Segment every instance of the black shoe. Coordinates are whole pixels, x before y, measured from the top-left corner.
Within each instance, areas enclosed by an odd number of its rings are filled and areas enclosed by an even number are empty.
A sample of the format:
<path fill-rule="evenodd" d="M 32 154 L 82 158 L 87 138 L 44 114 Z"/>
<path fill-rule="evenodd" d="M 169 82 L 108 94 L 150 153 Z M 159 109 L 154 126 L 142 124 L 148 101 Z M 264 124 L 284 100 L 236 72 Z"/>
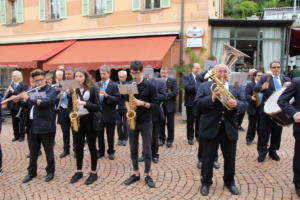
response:
<path fill-rule="evenodd" d="M 138 162 L 143 162 L 144 161 L 144 157 L 142 155 L 139 159 L 138 157 Z"/>
<path fill-rule="evenodd" d="M 24 183 L 26 183 L 30 181 L 35 177 L 38 175 L 36 174 L 28 174 L 27 177 L 26 175 L 22 181 Z"/>
<path fill-rule="evenodd" d="M 70 181 L 70 183 L 75 183 L 80 179 L 83 177 L 83 173 L 81 172 L 76 172 L 72 177 Z"/>
<path fill-rule="evenodd" d="M 121 145 L 124 146 L 128 145 L 127 144 L 127 140 L 123 140 Z"/>
<path fill-rule="evenodd" d="M 265 160 L 265 156 L 261 155 L 259 155 L 257 160 L 259 161 L 257 162 L 261 162 L 260 163 L 264 161 Z"/>
<path fill-rule="evenodd" d="M 110 160 L 114 160 L 115 159 L 115 155 L 112 153 L 110 154 L 108 155 L 110 156 L 108 156 Z"/>
<path fill-rule="evenodd" d="M 161 140 L 159 140 L 158 143 L 159 146 L 163 146 L 164 144 L 165 143 Z"/>
<path fill-rule="evenodd" d="M 296 193 L 300 198 L 300 188 L 295 188 L 296 192 Z"/>
<path fill-rule="evenodd" d="M 148 176 L 145 177 L 145 181 L 150 188 L 155 188 L 155 183 L 152 178 L 148 175 Z"/>
<path fill-rule="evenodd" d="M 65 151 L 64 151 L 60 154 L 60 158 L 63 158 L 70 154 L 69 152 Z"/>
<path fill-rule="evenodd" d="M 213 166 L 215 169 L 219 169 L 220 167 L 220 165 L 218 161 L 214 161 Z"/>
<path fill-rule="evenodd" d="M 243 127 L 239 127 L 238 130 L 244 132 L 245 132 L 245 129 Z"/>
<path fill-rule="evenodd" d="M 45 176 L 44 180 L 45 182 L 49 182 L 49 181 L 53 180 L 54 177 L 54 173 L 49 173 Z"/>
<path fill-rule="evenodd" d="M 200 193 L 204 196 L 207 196 L 209 193 L 209 186 L 205 185 L 202 185 L 200 189 Z"/>
<path fill-rule="evenodd" d="M 280 159 L 280 158 L 277 153 L 276 151 L 271 151 L 273 152 L 269 152 L 269 156 L 272 157 L 270 158 L 276 161 L 279 161 Z"/>
<path fill-rule="evenodd" d="M 19 138 L 14 138 L 10 141 L 14 142 L 19 140 Z"/>
<path fill-rule="evenodd" d="M 132 175 L 126 180 L 124 182 L 125 185 L 129 185 L 135 182 L 140 180 L 140 176 L 138 176 L 134 174 Z"/>
<path fill-rule="evenodd" d="M 166 147 L 168 148 L 172 147 L 172 143 L 171 142 L 167 142 Z"/>
<path fill-rule="evenodd" d="M 227 190 L 229 190 L 231 194 L 235 195 L 239 195 L 240 193 L 238 189 L 235 185 L 230 185 L 232 186 L 224 186 L 229 189 Z"/>
<path fill-rule="evenodd" d="M 97 174 L 91 173 L 90 174 L 88 178 L 85 182 L 86 185 L 89 185 L 95 182 L 98 178 Z"/>
<path fill-rule="evenodd" d="M 118 144 L 116 145 L 122 146 L 122 142 L 124 142 L 122 140 L 118 140 Z"/>
<path fill-rule="evenodd" d="M 104 154 L 99 152 L 97 154 L 97 158 L 100 159 L 100 158 L 104 157 Z"/>
<path fill-rule="evenodd" d="M 152 161 L 154 162 L 152 163 L 158 163 L 159 162 L 159 158 L 157 157 L 153 157 Z"/>
<path fill-rule="evenodd" d="M 247 140 L 246 143 L 246 145 L 251 145 L 252 143 L 252 141 L 251 140 Z"/>
<path fill-rule="evenodd" d="M 18 141 L 21 142 L 23 142 L 25 139 L 25 137 L 20 137 Z"/>
<path fill-rule="evenodd" d="M 202 168 L 202 162 L 200 160 L 197 164 L 197 168 L 200 169 Z"/>
<path fill-rule="evenodd" d="M 194 143 L 194 141 L 192 140 L 188 140 L 188 144 L 191 145 L 195 144 Z"/>

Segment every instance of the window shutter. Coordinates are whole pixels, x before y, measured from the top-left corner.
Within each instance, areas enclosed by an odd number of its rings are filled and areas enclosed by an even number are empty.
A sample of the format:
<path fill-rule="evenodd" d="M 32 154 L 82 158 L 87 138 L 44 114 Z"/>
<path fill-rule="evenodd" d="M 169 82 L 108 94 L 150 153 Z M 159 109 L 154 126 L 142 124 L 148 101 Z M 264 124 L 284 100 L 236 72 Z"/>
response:
<path fill-rule="evenodd" d="M 23 0 L 17 0 L 17 23 L 23 23 L 24 21 L 24 7 L 23 7 L 24 5 Z"/>
<path fill-rule="evenodd" d="M 6 14 L 6 0 L 0 0 L 0 5 L 1 3 L 0 8 L 1 20 L 1 24 L 6 24 L 7 23 Z"/>
<path fill-rule="evenodd" d="M 59 16 L 59 18 L 67 18 L 67 0 L 60 0 Z"/>
<path fill-rule="evenodd" d="M 46 5 L 45 2 L 46 4 L 45 0 L 39 0 L 39 16 L 41 21 L 47 20 L 46 19 L 46 12 L 45 5 Z"/>
<path fill-rule="evenodd" d="M 105 13 L 113 13 L 113 10 L 114 4 L 113 0 L 106 0 L 105 7 Z"/>
<path fill-rule="evenodd" d="M 161 9 L 162 8 L 167 8 L 171 7 L 171 0 L 160 0 Z"/>
<path fill-rule="evenodd" d="M 141 0 L 132 0 L 132 10 L 135 11 L 139 11 L 141 8 Z"/>
<path fill-rule="evenodd" d="M 90 7 L 90 2 L 89 1 L 91 0 L 82 0 L 82 15 L 84 16 L 88 16 L 91 14 L 89 13 Z"/>

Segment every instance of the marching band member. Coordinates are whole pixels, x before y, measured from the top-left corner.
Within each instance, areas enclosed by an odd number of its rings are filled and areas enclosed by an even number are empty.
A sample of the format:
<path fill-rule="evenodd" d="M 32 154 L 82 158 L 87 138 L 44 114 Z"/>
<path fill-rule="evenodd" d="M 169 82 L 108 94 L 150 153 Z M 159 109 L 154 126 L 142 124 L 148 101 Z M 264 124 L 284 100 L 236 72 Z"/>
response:
<path fill-rule="evenodd" d="M 139 61 L 133 61 L 130 66 L 130 70 L 133 81 L 137 84 L 138 94 L 134 94 L 133 102 L 125 102 L 128 109 L 132 103 L 136 108 L 136 126 L 134 130 L 128 127 L 128 131 L 131 157 L 133 168 L 133 174 L 126 180 L 124 182 L 125 185 L 129 185 L 135 182 L 140 180 L 140 176 L 138 160 L 138 155 L 139 137 L 140 133 L 142 137 L 142 147 L 144 156 L 145 168 L 144 170 L 145 180 L 148 186 L 151 188 L 155 187 L 155 183 L 150 176 L 151 163 L 152 155 L 151 145 L 152 141 L 152 116 L 151 109 L 158 104 L 157 100 L 156 89 L 154 85 L 148 81 L 143 78 L 143 64 Z"/>
<path fill-rule="evenodd" d="M 97 166 L 97 161 L 96 138 L 96 132 L 93 127 L 93 117 L 94 113 L 100 111 L 100 102 L 98 92 L 96 85 L 91 76 L 85 68 L 79 68 L 75 70 L 75 80 L 79 82 L 80 88 L 76 90 L 75 99 L 77 96 L 77 100 L 73 100 L 74 95 L 70 94 L 69 103 L 70 108 L 75 106 L 78 108 L 79 120 L 79 128 L 78 132 L 74 132 L 74 140 L 76 151 L 76 162 L 77 170 L 70 180 L 71 184 L 76 182 L 83 177 L 82 165 L 83 161 L 85 139 L 86 137 L 90 153 L 91 165 L 91 171 L 87 180 L 86 178 L 85 184 L 89 185 L 95 182 L 98 178 L 96 170 Z"/>
<path fill-rule="evenodd" d="M 11 113 L 14 137 L 12 140 L 13 142 L 19 140 L 20 142 L 24 141 L 26 128 L 26 122 L 25 118 L 26 114 L 24 109 L 21 109 L 19 105 L 13 101 L 9 101 L 7 106 Z M 12 81 L 10 85 L 6 91 L 4 95 L 5 98 L 9 98 L 13 95 L 17 95 L 24 91 L 28 91 L 28 87 L 25 83 L 21 82 L 23 81 L 23 76 L 21 72 L 19 71 L 13 71 L 12 74 Z"/>
<path fill-rule="evenodd" d="M 199 134 L 203 151 L 202 154 L 202 161 L 203 163 L 201 173 L 202 177 L 201 181 L 202 185 L 200 191 L 202 195 L 206 196 L 209 192 L 209 188 L 212 183 L 213 169 L 213 165 L 219 145 L 220 144 L 224 159 L 224 184 L 232 194 L 238 195 L 239 191 L 235 184 L 234 178 L 235 172 L 235 167 L 236 149 L 238 137 L 238 130 L 236 118 L 237 114 L 245 110 L 246 106 L 244 100 L 240 94 L 233 94 L 237 100 L 229 99 L 226 103 L 232 110 L 227 110 L 217 98 L 220 94 L 220 91 L 218 87 L 214 88 L 212 92 L 211 89 L 212 81 L 208 81 L 199 86 L 195 100 L 196 104 L 201 110 L 201 114 L 199 130 Z M 227 90 L 232 91 L 232 87 L 229 87 L 228 80 L 228 74 L 229 70 L 227 66 L 223 64 L 220 64 L 215 66 L 216 77 L 221 80 Z"/>
<path fill-rule="evenodd" d="M 268 116 L 264 113 L 263 106 L 261 106 L 260 111 L 260 125 L 258 135 L 258 141 L 257 148 L 259 156 L 258 157 L 258 162 L 263 162 L 265 159 L 268 152 L 269 152 L 269 156 L 274 160 L 279 162 L 280 158 L 276 151 L 279 150 L 280 146 L 281 139 L 282 127 L 278 125 Z M 254 91 L 258 93 L 262 93 L 263 95 L 262 101 L 262 105 L 266 102 L 269 97 L 277 90 L 284 86 L 285 82 L 289 82 L 290 80 L 289 78 L 282 75 L 280 75 L 281 65 L 279 61 L 274 61 L 270 64 L 270 68 L 272 75 L 267 82 L 267 75 L 262 76 L 260 80 L 254 88 Z M 268 149 L 268 144 L 270 138 L 270 145 Z"/>
<path fill-rule="evenodd" d="M 279 98 L 278 103 L 280 107 L 289 117 L 294 119 L 293 133 L 295 140 L 294 154 L 293 161 L 293 171 L 294 175 L 293 180 L 295 187 L 296 193 L 300 198 L 300 78 L 294 78 L 291 83 Z M 292 104 L 289 103 L 293 97 L 296 101 Z"/>
<path fill-rule="evenodd" d="M 19 95 L 22 100 L 18 103 L 22 106 L 26 108 L 27 107 L 30 113 L 29 116 L 29 129 L 28 140 L 30 152 L 30 160 L 28 170 L 28 175 L 23 179 L 23 183 L 29 182 L 35 177 L 37 176 L 37 162 L 41 144 L 43 145 L 45 152 L 46 156 L 47 164 L 46 170 L 47 174 L 44 180 L 47 182 L 51 181 L 54 177 L 55 168 L 54 151 L 53 151 L 55 132 L 56 127 L 55 124 L 55 113 L 56 91 L 50 86 L 46 84 L 45 72 L 39 69 L 37 69 L 31 72 L 31 76 L 35 82 L 35 86 L 40 87 L 38 91 L 45 94 L 45 97 L 35 99 L 29 98 L 29 93 L 23 92 Z"/>

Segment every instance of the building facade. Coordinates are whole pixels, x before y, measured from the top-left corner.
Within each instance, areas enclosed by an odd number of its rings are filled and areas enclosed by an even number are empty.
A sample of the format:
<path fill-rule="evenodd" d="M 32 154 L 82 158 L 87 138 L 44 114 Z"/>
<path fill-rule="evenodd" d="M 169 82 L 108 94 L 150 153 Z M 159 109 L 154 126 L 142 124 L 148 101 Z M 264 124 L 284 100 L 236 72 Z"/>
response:
<path fill-rule="evenodd" d="M 208 22 L 208 18 L 223 18 L 223 0 L 117 0 L 0 0 L 0 14 L 1 18 L 0 35 L 0 62 L 1 74 L 7 74 L 14 69 L 22 69 L 26 76 L 35 67 L 43 68 L 47 70 L 54 70 L 57 66 L 62 65 L 78 67 L 83 66 L 91 70 L 97 70 L 102 63 L 109 65 L 116 70 L 127 68 L 131 58 L 141 60 L 146 64 L 157 69 L 163 66 L 172 68 L 179 63 L 180 57 L 188 63 L 188 56 L 184 54 L 184 49 L 190 47 L 196 52 L 201 46 L 210 50 L 210 30 Z M 9 81 L 1 77 L 0 87 L 4 87 Z M 195 34 L 189 34 L 195 30 Z"/>

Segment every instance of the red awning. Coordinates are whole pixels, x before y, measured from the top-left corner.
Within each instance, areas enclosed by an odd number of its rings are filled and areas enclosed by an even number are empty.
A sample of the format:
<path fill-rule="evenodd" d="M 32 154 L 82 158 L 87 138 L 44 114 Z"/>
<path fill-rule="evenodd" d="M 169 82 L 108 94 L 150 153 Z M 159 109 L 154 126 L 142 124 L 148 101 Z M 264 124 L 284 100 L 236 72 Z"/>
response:
<path fill-rule="evenodd" d="M 175 36 L 162 36 L 158 37 L 150 37 L 130 38 L 112 39 L 92 40 L 78 41 L 67 49 L 51 59 L 42 66 L 46 70 L 51 70 L 55 69 L 60 65 L 70 66 L 75 68 L 80 67 L 84 67 L 90 70 L 94 70 L 99 69 L 100 66 L 105 64 L 113 68 L 128 68 L 131 61 L 136 60 L 142 61 L 145 66 L 150 65 L 155 68 L 160 68 L 164 57 L 177 37 Z"/>
<path fill-rule="evenodd" d="M 66 41 L 64 42 L 56 42 L 40 43 L 22 44 L 0 45 L 0 68 L 35 68 L 38 61 L 45 61 L 54 56 L 68 47 L 76 41 Z"/>
<path fill-rule="evenodd" d="M 292 28 L 291 31 L 290 48 L 289 52 L 291 57 L 292 56 L 300 55 L 300 29 L 298 28 Z"/>

